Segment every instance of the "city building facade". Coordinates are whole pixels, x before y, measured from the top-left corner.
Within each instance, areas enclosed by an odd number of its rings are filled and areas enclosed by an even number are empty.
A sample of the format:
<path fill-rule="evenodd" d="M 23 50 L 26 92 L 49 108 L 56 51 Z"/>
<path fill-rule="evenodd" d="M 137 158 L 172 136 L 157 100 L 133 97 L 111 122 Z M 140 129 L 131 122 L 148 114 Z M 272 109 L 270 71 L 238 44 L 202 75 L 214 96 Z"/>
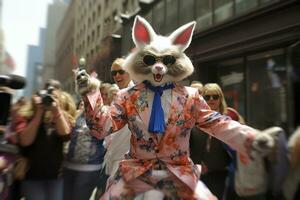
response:
<path fill-rule="evenodd" d="M 88 63 L 87 70 L 97 72 L 100 79 L 106 82 L 111 82 L 110 66 L 113 59 L 120 56 L 126 56 L 134 46 L 132 40 L 131 30 L 134 18 L 137 14 L 142 16 L 150 22 L 157 33 L 167 35 L 181 25 L 194 20 L 198 23 L 195 32 L 191 45 L 186 52 L 191 59 L 195 67 L 195 73 L 186 80 L 187 85 L 193 80 L 198 80 L 204 83 L 215 82 L 222 86 L 229 105 L 237 109 L 246 120 L 247 124 L 260 129 L 275 125 L 283 126 L 290 133 L 296 125 L 300 123 L 299 101 L 299 64 L 300 18 L 300 6 L 298 0 L 210 0 L 131 0 L 113 1 L 105 0 L 75 0 L 74 48 L 76 61 L 81 57 L 85 57 Z"/>
<path fill-rule="evenodd" d="M 54 69 L 54 67 L 56 63 L 56 33 L 61 22 L 68 7 L 68 4 L 61 0 L 54 0 L 53 3 L 49 4 L 48 6 L 47 13 L 47 17 L 45 39 L 44 59 L 43 62 L 43 81 L 46 81 L 51 78 L 55 78 Z"/>
<path fill-rule="evenodd" d="M 38 45 L 29 45 L 27 51 L 26 79 L 31 81 L 27 81 L 26 86 L 24 89 L 24 91 L 23 95 L 29 97 L 35 92 L 40 89 L 41 89 L 43 82 L 43 63 L 44 57 L 45 37 L 45 29 L 41 27 L 39 34 L 39 41 Z"/>
<path fill-rule="evenodd" d="M 164 35 L 169 33 L 179 26 L 195 19 L 197 25 L 191 45 L 186 53 L 191 58 L 195 68 L 195 73 L 186 81 L 198 80 L 204 83 L 215 82 L 222 86 L 229 105 L 237 109 L 246 120 L 247 124 L 260 129 L 276 125 L 282 126 L 290 133 L 300 122 L 299 106 L 298 106 L 300 90 L 299 85 L 299 59 L 300 23 L 300 8 L 299 1 L 293 0 L 259 0 L 255 1 L 241 0 L 188 0 L 184 1 L 176 0 L 161 0 L 142 6 L 138 14 L 146 18 L 153 26 L 156 32 Z M 130 29 L 132 25 L 135 15 L 128 18 L 123 24 L 122 45 L 122 54 L 125 55 L 133 46 Z"/>
<path fill-rule="evenodd" d="M 101 79 L 105 81 L 111 81 L 109 71 L 113 59 L 121 55 L 120 48 L 120 35 L 122 26 L 121 25 L 121 14 L 134 12 L 138 7 L 138 0 L 122 0 L 118 1 L 100 0 L 76 0 L 75 25 L 75 43 L 74 45 L 77 58 L 85 57 L 87 61 L 87 67 L 89 71 L 96 71 Z"/>
<path fill-rule="evenodd" d="M 74 93 L 75 89 L 73 73 L 72 70 L 76 67 L 77 63 L 77 59 L 75 54 L 74 43 L 75 43 L 74 39 L 75 33 L 74 35 L 75 19 L 75 1 L 71 1 L 63 18 L 56 33 L 56 52 L 55 50 L 56 58 L 56 63 L 54 66 L 54 77 L 62 83 L 63 89 L 71 93 Z"/>

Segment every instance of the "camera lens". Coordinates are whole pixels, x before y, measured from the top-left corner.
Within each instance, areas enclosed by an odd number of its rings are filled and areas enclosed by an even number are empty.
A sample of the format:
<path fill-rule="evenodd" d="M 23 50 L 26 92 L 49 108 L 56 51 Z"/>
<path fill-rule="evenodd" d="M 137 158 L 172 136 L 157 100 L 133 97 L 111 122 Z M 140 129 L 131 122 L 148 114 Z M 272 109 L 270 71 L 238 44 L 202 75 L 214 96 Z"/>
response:
<path fill-rule="evenodd" d="M 46 106 L 51 106 L 54 101 L 53 97 L 52 99 L 52 94 L 55 88 L 51 86 L 50 86 L 45 90 L 40 90 L 38 93 L 38 94 L 42 99 L 42 104 Z"/>
<path fill-rule="evenodd" d="M 42 103 L 46 106 L 51 106 L 53 101 L 54 101 L 52 97 L 50 96 L 52 95 L 46 94 L 42 99 Z"/>

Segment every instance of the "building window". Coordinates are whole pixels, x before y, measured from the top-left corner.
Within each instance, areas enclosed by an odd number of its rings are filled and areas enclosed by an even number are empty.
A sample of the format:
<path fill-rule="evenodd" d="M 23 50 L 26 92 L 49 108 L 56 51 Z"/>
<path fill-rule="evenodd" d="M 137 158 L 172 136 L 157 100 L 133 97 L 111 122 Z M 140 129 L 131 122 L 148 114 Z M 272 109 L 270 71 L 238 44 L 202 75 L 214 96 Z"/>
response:
<path fill-rule="evenodd" d="M 153 26 L 156 32 L 160 34 L 164 34 L 165 33 L 164 29 L 165 23 L 165 12 L 164 8 L 165 4 L 165 1 L 160 1 L 155 5 L 153 11 L 153 15 L 155 12 L 155 17 L 153 17 Z"/>
<path fill-rule="evenodd" d="M 214 0 L 214 22 L 217 23 L 222 22 L 232 17 L 233 15 L 233 1 L 231 0 Z"/>
<path fill-rule="evenodd" d="M 178 26 L 178 18 L 179 14 L 178 7 L 179 9 L 179 4 L 178 0 L 167 0 L 166 3 L 166 33 L 170 33 L 170 32 L 175 30 Z"/>
<path fill-rule="evenodd" d="M 122 43 L 121 45 L 122 49 L 121 53 L 124 55 L 128 54 L 128 50 L 129 52 L 133 46 L 134 47 L 132 40 L 132 36 L 130 31 L 124 31 L 127 30 L 131 30 L 133 24 L 131 23 L 129 23 L 125 25 L 123 31 L 124 29 L 122 36 L 123 40 L 122 38 Z"/>
<path fill-rule="evenodd" d="M 207 27 L 212 25 L 212 0 L 197 0 L 196 3 L 196 13 L 197 25 L 198 29 L 203 29 Z"/>
<path fill-rule="evenodd" d="M 118 18 L 117 14 L 117 10 L 114 10 L 112 14 L 113 18 L 113 26 L 115 27 L 118 21 L 119 21 Z"/>
<path fill-rule="evenodd" d="M 271 1 L 277 1 L 275 0 L 260 0 L 261 3 L 267 3 Z"/>
<path fill-rule="evenodd" d="M 91 58 L 93 58 L 94 50 L 91 50 L 90 54 Z"/>
<path fill-rule="evenodd" d="M 82 44 L 81 52 L 83 52 L 85 48 L 85 41 L 83 41 Z"/>
<path fill-rule="evenodd" d="M 219 78 L 220 85 L 224 93 L 225 98 L 228 105 L 228 106 L 233 108 L 238 111 L 241 116 L 245 117 L 245 88 L 244 67 L 244 63 L 243 58 L 235 58 L 237 59 L 232 59 L 221 62 L 217 64 L 217 70 Z"/>
<path fill-rule="evenodd" d="M 150 11 L 143 17 L 151 24 L 152 24 L 152 15 L 153 11 L 152 10 L 148 10 Z"/>
<path fill-rule="evenodd" d="M 100 25 L 101 24 L 97 25 L 97 37 L 100 37 Z"/>
<path fill-rule="evenodd" d="M 195 0 L 185 0 L 183 1 L 179 1 L 180 5 L 179 8 L 180 12 L 179 16 L 180 22 L 180 24 L 184 24 L 191 21 L 195 19 L 194 10 L 195 12 L 194 1 Z M 167 8 L 168 10 L 168 7 Z"/>
<path fill-rule="evenodd" d="M 101 5 L 98 5 L 97 14 L 99 18 L 101 15 Z"/>
<path fill-rule="evenodd" d="M 104 23 L 104 29 L 103 29 L 105 32 L 105 36 L 107 36 L 110 31 L 111 25 L 111 21 L 109 16 L 105 18 Z"/>
<path fill-rule="evenodd" d="M 122 3 L 122 7 L 123 13 L 128 13 L 129 12 L 128 7 L 129 7 L 128 4 L 128 0 L 124 0 Z"/>
<path fill-rule="evenodd" d="M 286 58 L 285 53 L 283 49 L 279 49 L 273 51 L 260 53 L 247 57 L 247 89 L 248 93 L 247 98 L 248 105 L 247 114 L 247 121 L 249 125 L 255 125 L 256 128 L 262 129 L 266 128 L 270 126 L 282 126 L 286 125 L 287 120 L 286 95 L 287 82 L 286 75 Z"/>
<path fill-rule="evenodd" d="M 95 41 L 95 31 L 93 29 L 92 34 L 91 38 L 93 39 L 91 39 L 93 44 Z"/>
<path fill-rule="evenodd" d="M 97 13 L 93 12 L 92 17 L 92 22 L 94 23 L 96 19 L 96 14 Z"/>
<path fill-rule="evenodd" d="M 258 6 L 258 0 L 235 0 L 235 7 L 236 13 L 237 15 L 242 14 Z"/>

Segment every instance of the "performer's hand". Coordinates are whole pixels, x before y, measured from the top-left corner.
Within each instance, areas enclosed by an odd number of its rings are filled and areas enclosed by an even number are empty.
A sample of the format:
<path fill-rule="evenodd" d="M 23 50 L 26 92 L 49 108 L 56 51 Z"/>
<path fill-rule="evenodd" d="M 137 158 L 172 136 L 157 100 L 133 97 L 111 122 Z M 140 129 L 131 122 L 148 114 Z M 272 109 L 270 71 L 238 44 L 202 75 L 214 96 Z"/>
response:
<path fill-rule="evenodd" d="M 100 85 L 100 81 L 95 77 L 91 76 L 84 70 L 76 70 L 75 72 L 77 87 L 78 92 L 82 95 L 83 95 L 93 90 L 98 89 L 99 89 Z"/>
<path fill-rule="evenodd" d="M 201 163 L 201 174 L 206 174 L 208 172 L 208 168 L 207 165 L 205 165 L 202 161 Z"/>
<path fill-rule="evenodd" d="M 278 127 L 273 127 L 266 129 L 258 133 L 257 134 L 252 145 L 253 149 L 257 155 L 264 156 L 265 156 L 272 152 L 272 151 L 275 147 L 276 143 L 275 145 L 276 137 L 277 137 L 279 133 L 283 131 L 282 128 Z"/>
<path fill-rule="evenodd" d="M 79 70 L 75 72 L 76 79 L 78 91 L 80 94 L 84 94 L 88 92 L 89 85 L 90 81 L 90 75 L 85 71 L 87 70 Z"/>

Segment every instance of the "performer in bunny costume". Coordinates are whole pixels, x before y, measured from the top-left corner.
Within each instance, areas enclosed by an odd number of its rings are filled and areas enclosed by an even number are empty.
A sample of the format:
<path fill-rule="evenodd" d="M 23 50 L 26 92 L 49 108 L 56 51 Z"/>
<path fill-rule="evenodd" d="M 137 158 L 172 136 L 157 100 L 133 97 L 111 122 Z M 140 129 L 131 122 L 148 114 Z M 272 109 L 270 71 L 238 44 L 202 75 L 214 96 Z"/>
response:
<path fill-rule="evenodd" d="M 194 165 L 189 156 L 189 143 L 190 131 L 194 126 L 223 141 L 238 151 L 249 156 L 253 150 L 262 153 L 268 152 L 274 144 L 273 138 L 263 132 L 258 131 L 234 121 L 229 118 L 211 110 L 202 97 L 198 93 L 197 89 L 181 86 L 178 82 L 193 73 L 193 66 L 189 58 L 184 54 L 184 50 L 189 46 L 196 23 L 192 22 L 181 27 L 167 37 L 157 35 L 146 20 L 137 16 L 134 23 L 132 35 L 136 48 L 127 58 L 123 67 L 137 83 L 135 86 L 120 91 L 109 110 L 102 109 L 103 105 L 99 90 L 89 90 L 92 80 L 89 75 L 82 71 L 77 73 L 86 78 L 77 78 L 78 86 L 84 88 L 82 94 L 85 104 L 88 124 L 92 130 L 92 134 L 98 138 L 102 138 L 127 124 L 131 132 L 131 139 L 130 150 L 125 159 L 121 161 L 117 174 L 108 182 L 107 190 L 101 199 L 148 199 L 162 199 L 166 197 L 172 199 L 217 199 L 199 179 L 201 168 Z"/>

